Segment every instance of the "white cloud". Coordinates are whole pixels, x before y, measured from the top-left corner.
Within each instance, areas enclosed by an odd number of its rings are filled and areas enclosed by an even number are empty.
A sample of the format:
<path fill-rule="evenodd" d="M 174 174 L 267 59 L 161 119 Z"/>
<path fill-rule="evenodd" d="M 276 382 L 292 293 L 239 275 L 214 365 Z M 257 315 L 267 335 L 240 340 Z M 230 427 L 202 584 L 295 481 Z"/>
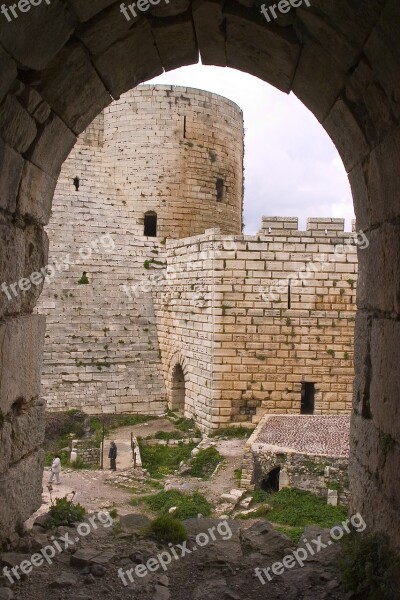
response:
<path fill-rule="evenodd" d="M 206 90 L 225 96 L 235 102 L 243 109 L 246 133 L 245 144 L 245 191 L 244 208 L 245 232 L 250 234 L 259 231 L 262 216 L 298 216 L 301 228 L 305 226 L 307 217 L 346 217 L 346 229 L 350 229 L 350 221 L 354 216 L 351 192 L 345 169 L 334 145 L 322 127 L 306 107 L 292 94 L 288 96 L 253 76 L 228 68 L 202 66 L 198 64 L 166 73 L 146 83 L 157 83 L 188 86 Z"/>

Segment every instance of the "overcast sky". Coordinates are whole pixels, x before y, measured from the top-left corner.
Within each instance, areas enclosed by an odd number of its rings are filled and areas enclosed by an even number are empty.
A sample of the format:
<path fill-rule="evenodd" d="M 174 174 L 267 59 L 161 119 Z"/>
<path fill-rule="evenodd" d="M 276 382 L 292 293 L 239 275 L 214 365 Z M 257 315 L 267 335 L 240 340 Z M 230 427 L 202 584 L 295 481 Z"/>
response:
<path fill-rule="evenodd" d="M 336 149 L 328 135 L 309 110 L 292 94 L 288 96 L 255 77 L 233 69 L 195 65 L 166 73 L 146 83 L 172 84 L 199 88 L 225 96 L 238 104 L 244 112 L 245 134 L 245 190 L 244 207 L 245 233 L 252 234 L 260 230 L 261 216 L 297 216 L 301 227 L 305 228 L 307 217 L 340 217 L 346 219 L 346 230 L 350 230 L 350 221 L 354 217 L 351 193 L 347 175 Z"/>

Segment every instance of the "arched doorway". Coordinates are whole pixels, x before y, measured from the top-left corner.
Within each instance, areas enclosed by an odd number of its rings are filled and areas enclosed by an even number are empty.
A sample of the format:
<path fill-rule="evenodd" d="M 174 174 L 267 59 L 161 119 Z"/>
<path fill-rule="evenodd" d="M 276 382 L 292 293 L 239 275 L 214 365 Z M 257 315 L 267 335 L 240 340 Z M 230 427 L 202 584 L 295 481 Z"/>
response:
<path fill-rule="evenodd" d="M 185 405 L 185 378 L 183 370 L 181 364 L 176 364 L 172 372 L 171 399 L 171 410 L 176 411 L 183 412 Z"/>
<path fill-rule="evenodd" d="M 15 282 L 33 272 L 36 278 L 47 259 L 47 242 L 43 227 L 48 221 L 51 201 L 59 170 L 79 135 L 111 100 L 139 83 L 167 70 L 198 61 L 200 53 L 203 64 L 227 65 L 252 73 L 288 93 L 292 90 L 313 113 L 332 138 L 344 161 L 352 186 L 358 226 L 370 237 L 371 251 L 359 255 L 359 286 L 355 360 L 356 368 L 350 465 L 352 509 L 368 516 L 371 531 L 388 531 L 392 540 L 400 547 L 399 488 L 394 475 L 399 454 L 399 321 L 399 204 L 398 200 L 400 143 L 399 124 L 400 111 L 398 74 L 400 70 L 400 53 L 397 30 L 399 11 L 397 0 L 369 0 L 368 4 L 355 0 L 337 3 L 316 0 L 311 8 L 294 10 L 271 23 L 262 17 L 254 3 L 182 2 L 150 9 L 158 16 L 142 13 L 138 23 L 109 26 L 117 17 L 123 19 L 118 6 L 108 1 L 78 2 L 43 4 L 29 14 L 29 22 L 20 18 L 2 23 L 0 57 L 0 164 L 11 176 L 2 180 L 0 253 L 5 281 Z M 0 514 L 1 528 L 6 533 L 40 506 L 42 461 L 40 446 L 45 421 L 25 440 L 23 426 L 11 433 L 7 419 L 17 398 L 24 397 L 27 416 L 43 413 L 43 407 L 38 403 L 44 321 L 32 312 L 40 289 L 34 285 L 13 304 L 0 303 L 2 351 L 1 362 L 1 411 L 8 440 L 13 435 L 15 450 L 11 457 L 5 456 L 4 468 L 14 501 L 2 503 Z M 55 24 L 57 35 L 48 27 L 49 19 Z"/>
<path fill-rule="evenodd" d="M 279 491 L 279 487 L 280 467 L 278 466 L 269 472 L 267 476 L 262 479 L 260 486 L 261 490 L 270 493 Z"/>

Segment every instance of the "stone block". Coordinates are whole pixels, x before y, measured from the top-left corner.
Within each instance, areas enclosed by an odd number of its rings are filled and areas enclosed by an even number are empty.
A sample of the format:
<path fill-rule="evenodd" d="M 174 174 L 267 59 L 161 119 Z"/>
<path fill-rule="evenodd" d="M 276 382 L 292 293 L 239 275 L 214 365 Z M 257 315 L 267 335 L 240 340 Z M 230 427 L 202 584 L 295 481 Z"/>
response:
<path fill-rule="evenodd" d="M 22 525 L 41 505 L 42 479 L 44 456 L 43 450 L 37 450 L 34 452 L 24 457 L 16 464 L 9 469 L 6 475 L 0 475 L 0 538 L 5 539 L 15 531 L 15 525 Z"/>
<path fill-rule="evenodd" d="M 0 139 L 0 163 L 1 167 L 0 176 L 0 208 L 5 210 L 11 213 L 15 213 L 16 203 L 16 199 L 24 162 L 23 157 L 14 150 L 8 145 L 4 143 Z"/>
<path fill-rule="evenodd" d="M 18 213 L 24 217 L 28 216 L 43 225 L 48 224 L 50 218 L 53 195 L 57 182 L 56 178 L 51 177 L 39 168 L 30 162 L 26 162 L 23 170 L 21 183 L 18 195 L 18 204 L 17 202 Z"/>
<path fill-rule="evenodd" d="M 25 152 L 29 147 L 35 138 L 37 133 L 36 125 L 34 120 L 18 101 L 15 96 L 8 94 L 4 100 L 0 107 L 0 135 L 5 142 L 19 152 Z"/>
<path fill-rule="evenodd" d="M 39 396 L 42 359 L 42 349 L 44 340 L 45 320 L 42 315 L 30 315 L 6 320 L 4 324 L 0 325 L 0 346 L 2 350 L 0 369 L 0 409 L 3 415 L 7 415 L 13 406 L 18 411 L 23 411 L 25 405 L 35 398 Z"/>

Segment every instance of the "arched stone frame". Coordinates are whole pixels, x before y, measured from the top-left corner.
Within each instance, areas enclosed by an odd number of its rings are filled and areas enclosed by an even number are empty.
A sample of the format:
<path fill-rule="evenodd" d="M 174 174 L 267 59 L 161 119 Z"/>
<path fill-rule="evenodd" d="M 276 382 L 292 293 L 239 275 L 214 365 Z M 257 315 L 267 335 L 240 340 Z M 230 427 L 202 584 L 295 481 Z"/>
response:
<path fill-rule="evenodd" d="M 173 403 L 174 370 L 178 364 L 181 368 L 183 373 L 184 380 L 185 396 L 185 400 L 184 404 L 183 411 L 186 416 L 187 412 L 187 404 L 189 389 L 188 390 L 189 374 L 189 368 L 188 363 L 181 351 L 176 351 L 169 357 L 167 376 L 167 392 L 168 406 L 170 410 L 174 410 Z"/>
<path fill-rule="evenodd" d="M 400 14 L 398 0 L 337 0 L 314 0 L 310 8 L 302 7 L 278 18 L 277 23 L 267 24 L 255 8 L 232 0 L 178 0 L 168 6 L 153 7 L 132 25 L 121 16 L 118 3 L 108 0 L 71 0 L 67 2 L 43 3 L 11 22 L 0 22 L 0 209 L 1 281 L 15 282 L 46 265 L 47 241 L 43 228 L 49 218 L 51 201 L 60 166 L 73 146 L 77 136 L 114 97 L 165 70 L 197 62 L 200 51 L 202 63 L 234 67 L 260 77 L 285 92 L 293 91 L 323 125 L 341 154 L 351 182 L 359 230 L 364 229 L 370 241 L 370 252 L 360 251 L 355 363 L 356 367 L 350 465 L 352 509 L 368 517 L 369 530 L 387 531 L 396 545 L 400 547 L 400 526 L 398 515 L 400 492 L 396 476 L 400 455 L 399 389 L 400 335 L 400 210 L 398 201 L 400 152 L 400 110 L 398 25 Z M 0 491 L 7 501 L 0 504 L 0 530 L 7 532 L 39 506 L 44 408 L 39 401 L 40 351 L 44 334 L 43 318 L 31 314 L 41 286 L 34 286 L 22 296 L 7 302 L 0 296 L 0 338 L 2 342 L 0 404 L 3 417 L 2 436 L 14 440 L 13 451 L 0 455 L 1 473 L 8 474 Z M 19 415 L 12 407 L 22 396 L 26 410 Z M 20 434 L 28 428 L 30 436 Z"/>

